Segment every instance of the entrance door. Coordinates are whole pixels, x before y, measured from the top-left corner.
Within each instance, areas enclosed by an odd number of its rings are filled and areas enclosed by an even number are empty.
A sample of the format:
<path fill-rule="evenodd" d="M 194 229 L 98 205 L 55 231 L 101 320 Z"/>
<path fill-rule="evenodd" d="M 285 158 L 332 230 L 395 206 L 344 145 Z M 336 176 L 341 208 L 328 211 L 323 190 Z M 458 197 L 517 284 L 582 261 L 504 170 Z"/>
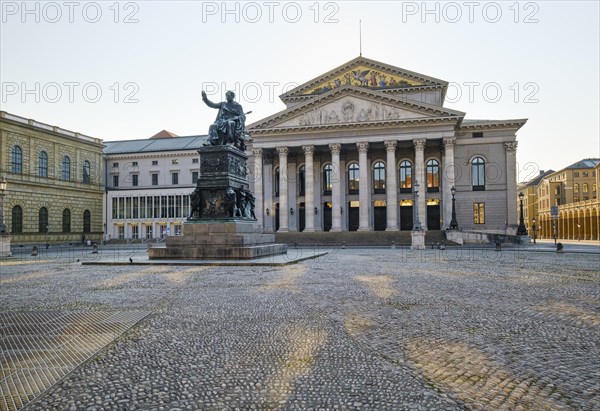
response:
<path fill-rule="evenodd" d="M 305 212 L 305 203 L 303 202 L 299 204 L 299 209 L 298 207 L 299 213 L 299 222 L 298 231 L 304 231 L 305 227 L 305 221 L 306 217 Z"/>
<path fill-rule="evenodd" d="M 324 223 L 323 230 L 326 231 L 330 231 L 332 226 L 332 210 L 331 203 L 328 202 L 323 204 L 323 225 Z"/>
<path fill-rule="evenodd" d="M 403 230 L 412 230 L 413 226 L 413 207 L 411 206 L 401 206 L 400 209 L 400 229 Z"/>
<path fill-rule="evenodd" d="M 278 231 L 280 224 L 280 216 L 279 203 L 276 203 L 275 206 L 275 231 Z"/>
<path fill-rule="evenodd" d="M 435 205 L 427 205 L 427 226 L 428 230 L 440 230 L 440 205 L 439 204 Z"/>
<path fill-rule="evenodd" d="M 349 231 L 357 231 L 359 227 L 359 207 L 357 206 L 353 207 L 351 202 L 348 207 L 348 223 Z"/>
<path fill-rule="evenodd" d="M 374 207 L 374 231 L 385 231 L 387 223 L 387 212 L 386 207 L 380 206 L 376 207 Z"/>

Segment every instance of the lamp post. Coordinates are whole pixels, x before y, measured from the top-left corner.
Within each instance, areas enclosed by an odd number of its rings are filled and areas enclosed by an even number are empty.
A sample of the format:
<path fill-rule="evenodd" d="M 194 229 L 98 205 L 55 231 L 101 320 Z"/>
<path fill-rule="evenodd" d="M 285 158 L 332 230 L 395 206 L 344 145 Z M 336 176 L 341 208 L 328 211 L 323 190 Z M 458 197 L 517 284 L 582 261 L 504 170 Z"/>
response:
<path fill-rule="evenodd" d="M 521 193 L 519 193 L 520 207 L 520 213 L 519 224 L 517 230 L 517 235 L 528 235 L 528 232 L 524 225 L 523 208 L 523 199 L 524 195 L 521 191 Z"/>
<path fill-rule="evenodd" d="M 533 236 L 533 243 L 536 244 L 536 230 L 537 232 L 536 220 L 534 217 L 532 220 L 533 226 L 532 224 Z"/>
<path fill-rule="evenodd" d="M 458 225 L 456 217 L 455 202 L 455 198 L 456 190 L 454 186 L 453 185 L 451 189 L 452 199 L 452 207 L 451 220 L 449 228 L 452 229 L 458 229 Z"/>
<path fill-rule="evenodd" d="M 413 206 L 414 211 L 415 219 L 414 217 L 413 231 L 418 231 L 422 230 L 421 223 L 419 219 L 418 200 L 419 194 L 419 185 L 417 180 L 416 179 L 413 186 L 414 194 L 414 208 Z"/>
<path fill-rule="evenodd" d="M 3 178 L 5 177 L 0 177 L 0 234 L 4 235 L 7 233 L 7 229 L 6 225 L 4 221 L 4 200 L 5 192 L 7 188 L 7 181 Z"/>

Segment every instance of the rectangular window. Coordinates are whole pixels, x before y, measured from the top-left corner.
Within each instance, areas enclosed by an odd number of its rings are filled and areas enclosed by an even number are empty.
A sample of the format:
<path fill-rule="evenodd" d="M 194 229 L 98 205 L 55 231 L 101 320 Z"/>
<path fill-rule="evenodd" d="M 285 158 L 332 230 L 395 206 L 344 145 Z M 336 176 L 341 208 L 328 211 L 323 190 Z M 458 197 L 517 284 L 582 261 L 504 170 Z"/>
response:
<path fill-rule="evenodd" d="M 481 203 L 473 203 L 474 220 L 474 224 L 485 224 L 485 203 L 479 202 Z"/>
<path fill-rule="evenodd" d="M 173 185 L 177 185 L 178 183 L 178 173 L 174 172 L 173 174 L 172 172 L 172 183 Z"/>
<path fill-rule="evenodd" d="M 200 174 L 196 171 L 192 172 L 192 184 L 196 184 L 198 180 L 198 175 Z"/>
<path fill-rule="evenodd" d="M 147 225 L 146 228 L 146 239 L 152 239 L 153 237 L 153 229 L 152 225 Z"/>
<path fill-rule="evenodd" d="M 473 138 L 482 138 L 483 136 L 483 132 L 473 132 L 472 135 Z"/>
<path fill-rule="evenodd" d="M 139 201 L 138 197 L 134 197 L 133 200 L 133 218 L 135 219 L 139 218 Z"/>
<path fill-rule="evenodd" d="M 192 161 L 193 164 L 195 164 L 199 163 L 199 159 L 197 158 L 193 158 Z"/>
<path fill-rule="evenodd" d="M 139 202 L 140 215 L 138 216 L 141 218 L 146 218 L 146 197 L 140 197 Z"/>
<path fill-rule="evenodd" d="M 160 216 L 160 196 L 154 196 L 154 205 L 153 218 L 159 218 Z"/>
<path fill-rule="evenodd" d="M 152 162 L 152 166 L 157 166 L 158 165 L 158 161 L 157 160 L 153 160 Z"/>
<path fill-rule="evenodd" d="M 582 172 L 583 177 L 588 177 L 588 173 L 589 172 L 586 171 Z"/>
<path fill-rule="evenodd" d="M 131 197 L 127 197 L 126 200 L 126 218 L 128 219 L 132 218 L 132 199 Z"/>
<path fill-rule="evenodd" d="M 118 198 L 114 197 L 112 199 L 112 217 L 113 219 L 117 219 L 118 217 Z"/>
<path fill-rule="evenodd" d="M 175 218 L 181 218 L 182 216 L 182 197 L 181 195 L 177 195 L 175 198 L 176 201 L 175 206 Z"/>
<path fill-rule="evenodd" d="M 579 197 L 574 197 L 574 202 L 579 202 Z"/>
<path fill-rule="evenodd" d="M 137 167 L 138 166 L 138 162 L 137 161 L 133 161 L 132 164 L 133 167 Z"/>
<path fill-rule="evenodd" d="M 181 235 L 182 233 L 182 226 L 180 225 L 174 225 L 173 229 L 174 231 L 175 232 L 171 234 L 177 235 Z"/>
<path fill-rule="evenodd" d="M 579 177 L 579 172 L 574 172 L 573 175 L 575 177 Z"/>
<path fill-rule="evenodd" d="M 137 239 L 139 237 L 138 226 L 136 225 L 132 226 L 131 225 L 132 233 L 131 238 L 133 239 Z"/>
<path fill-rule="evenodd" d="M 592 185 L 592 191 L 594 194 L 597 190 L 597 185 L 598 184 L 594 183 Z"/>
<path fill-rule="evenodd" d="M 153 186 L 157 186 L 158 184 L 158 174 L 156 173 L 155 173 L 151 174 L 151 176 L 152 182 L 151 182 Z"/>
<path fill-rule="evenodd" d="M 120 165 L 116 162 L 113 163 L 113 168 L 118 168 L 119 166 Z"/>
<path fill-rule="evenodd" d="M 162 196 L 160 197 L 161 205 L 161 212 L 160 217 L 163 218 L 167 218 L 168 213 L 167 212 L 167 196 Z"/>
<path fill-rule="evenodd" d="M 172 162 L 173 166 L 174 165 L 178 164 L 178 159 L 173 159 Z"/>
<path fill-rule="evenodd" d="M 189 207 L 190 197 L 189 195 L 185 195 L 184 197 L 183 195 L 183 215 L 184 217 L 188 217 L 189 215 Z"/>
<path fill-rule="evenodd" d="M 119 225 L 121 226 L 118 226 L 118 238 L 120 239 L 124 239 L 125 237 L 125 227 L 123 225 Z"/>
<path fill-rule="evenodd" d="M 175 196 L 171 195 L 169 196 L 168 197 L 168 218 L 174 218 L 175 216 Z"/>
<path fill-rule="evenodd" d="M 124 219 L 125 217 L 125 199 L 122 197 L 120 197 L 119 200 L 119 207 L 118 218 L 120 219 Z"/>
<path fill-rule="evenodd" d="M 138 176 L 139 175 L 136 174 L 132 175 L 132 186 L 138 186 Z"/>
<path fill-rule="evenodd" d="M 113 175 L 113 187 L 118 187 L 119 185 L 119 176 L 117 175 Z"/>

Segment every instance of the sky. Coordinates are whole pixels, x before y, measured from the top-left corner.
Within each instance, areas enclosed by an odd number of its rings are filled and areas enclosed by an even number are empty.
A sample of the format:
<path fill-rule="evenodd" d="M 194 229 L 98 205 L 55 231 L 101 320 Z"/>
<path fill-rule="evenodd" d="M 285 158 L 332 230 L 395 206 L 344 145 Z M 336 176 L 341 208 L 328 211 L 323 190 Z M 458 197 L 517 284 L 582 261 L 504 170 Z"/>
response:
<path fill-rule="evenodd" d="M 522 181 L 534 176 L 538 170 L 560 169 L 583 158 L 600 157 L 599 99 L 600 2 L 534 1 L 379 2 L 355 1 L 294 2 L 282 1 L 225 2 L 219 1 L 69 1 L 41 2 L 1 1 L 0 48 L 1 110 L 109 141 L 147 138 L 164 129 L 181 136 L 206 134 L 217 113 L 203 104 L 200 91 L 205 90 L 212 101 L 222 101 L 227 90 L 233 89 L 252 123 L 286 108 L 277 96 L 358 56 L 362 49 L 362 56 L 450 82 L 445 107 L 466 112 L 467 119 L 530 119 L 518 133 L 518 179 Z"/>

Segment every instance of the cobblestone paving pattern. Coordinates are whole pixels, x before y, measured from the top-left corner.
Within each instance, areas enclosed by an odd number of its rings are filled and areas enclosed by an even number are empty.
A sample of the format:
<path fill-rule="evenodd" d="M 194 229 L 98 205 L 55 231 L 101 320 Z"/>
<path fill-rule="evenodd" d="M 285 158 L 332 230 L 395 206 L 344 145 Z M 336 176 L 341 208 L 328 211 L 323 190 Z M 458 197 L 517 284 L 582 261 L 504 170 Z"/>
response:
<path fill-rule="evenodd" d="M 496 253 L 488 250 L 412 252 L 398 249 L 336 250 L 324 257 L 285 267 L 253 267 L 87 266 L 61 262 L 5 264 L 0 269 L 0 311 L 152 311 L 151 315 L 99 355 L 70 374 L 25 409 L 96 410 L 250 410 L 463 410 L 599 410 L 600 404 L 600 262 L 598 255 L 506 252 Z"/>

